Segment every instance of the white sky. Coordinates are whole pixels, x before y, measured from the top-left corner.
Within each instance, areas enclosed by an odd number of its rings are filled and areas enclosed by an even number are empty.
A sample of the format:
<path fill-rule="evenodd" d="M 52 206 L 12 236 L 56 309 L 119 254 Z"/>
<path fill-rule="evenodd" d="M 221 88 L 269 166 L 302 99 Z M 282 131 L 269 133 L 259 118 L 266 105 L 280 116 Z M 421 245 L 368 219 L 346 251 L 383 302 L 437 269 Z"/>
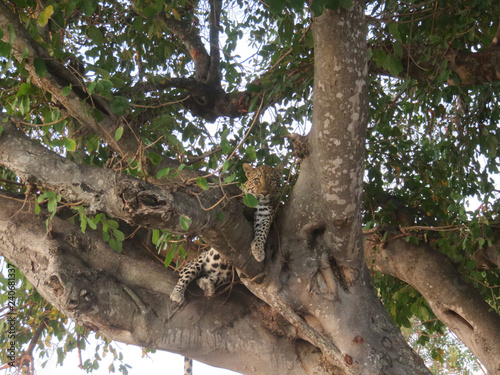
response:
<path fill-rule="evenodd" d="M 153 354 L 149 354 L 149 358 L 142 358 L 142 350 L 138 347 L 117 343 L 113 343 L 114 346 L 118 346 L 121 350 L 124 356 L 124 362 L 132 366 L 128 371 L 128 375 L 184 375 L 184 357 L 176 354 L 160 351 Z M 35 375 L 89 375 L 85 371 L 78 368 L 79 362 L 76 350 L 67 355 L 63 366 L 56 367 L 57 355 L 55 355 L 49 361 L 45 368 L 41 367 L 42 360 L 35 358 Z M 193 375 L 237 375 L 238 373 L 219 368 L 212 367 L 195 361 L 193 367 Z M 108 367 L 111 363 L 111 359 L 103 358 L 98 370 L 94 370 L 91 375 L 106 375 L 110 374 Z M 82 352 L 82 360 L 93 358 L 94 348 L 90 343 L 87 347 L 91 350 L 87 352 Z M 115 374 L 121 374 L 118 370 L 118 360 L 115 364 Z"/>

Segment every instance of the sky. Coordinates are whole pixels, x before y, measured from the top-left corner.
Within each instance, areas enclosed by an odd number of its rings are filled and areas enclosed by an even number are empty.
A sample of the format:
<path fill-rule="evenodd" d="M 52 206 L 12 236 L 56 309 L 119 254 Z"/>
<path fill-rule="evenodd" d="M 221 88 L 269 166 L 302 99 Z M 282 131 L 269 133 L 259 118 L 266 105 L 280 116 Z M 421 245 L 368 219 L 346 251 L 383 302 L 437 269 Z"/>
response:
<path fill-rule="evenodd" d="M 124 356 L 124 362 L 132 366 L 128 371 L 128 375 L 184 375 L 184 357 L 179 355 L 161 351 L 151 354 L 149 358 L 142 358 L 142 350 L 138 347 L 117 343 L 112 344 L 120 348 Z M 35 375 L 89 375 L 85 371 L 78 368 L 79 360 L 75 350 L 67 355 L 63 366 L 56 367 L 57 358 L 56 354 L 43 369 L 41 366 L 42 361 L 35 357 Z M 238 375 L 238 373 L 223 369 L 209 366 L 195 361 L 193 365 L 193 375 Z M 94 370 L 91 375 L 106 375 L 110 374 L 108 367 L 111 361 L 104 358 L 98 370 Z M 94 352 L 94 347 L 88 344 L 89 351 L 82 353 L 82 360 L 93 358 Z M 115 367 L 118 368 L 118 362 L 115 362 Z M 115 374 L 121 374 L 117 369 Z"/>

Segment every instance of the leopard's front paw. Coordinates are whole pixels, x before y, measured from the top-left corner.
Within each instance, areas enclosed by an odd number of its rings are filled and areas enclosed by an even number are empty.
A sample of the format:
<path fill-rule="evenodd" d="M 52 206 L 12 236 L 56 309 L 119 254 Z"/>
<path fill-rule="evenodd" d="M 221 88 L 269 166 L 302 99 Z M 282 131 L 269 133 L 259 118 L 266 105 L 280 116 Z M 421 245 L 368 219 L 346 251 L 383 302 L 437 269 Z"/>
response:
<path fill-rule="evenodd" d="M 204 291 L 204 295 L 207 296 L 213 296 L 215 292 L 215 286 L 212 280 L 211 280 L 207 277 L 203 277 L 196 280 L 196 281 L 199 287 Z"/>
<path fill-rule="evenodd" d="M 258 262 L 262 262 L 265 258 L 265 256 L 264 245 L 256 242 L 257 241 L 253 241 L 251 245 L 251 250 L 254 257 Z"/>
<path fill-rule="evenodd" d="M 171 293 L 170 298 L 172 301 L 178 304 L 182 304 L 183 303 L 185 299 L 184 297 L 184 293 L 178 290 L 174 289 L 175 290 Z"/>

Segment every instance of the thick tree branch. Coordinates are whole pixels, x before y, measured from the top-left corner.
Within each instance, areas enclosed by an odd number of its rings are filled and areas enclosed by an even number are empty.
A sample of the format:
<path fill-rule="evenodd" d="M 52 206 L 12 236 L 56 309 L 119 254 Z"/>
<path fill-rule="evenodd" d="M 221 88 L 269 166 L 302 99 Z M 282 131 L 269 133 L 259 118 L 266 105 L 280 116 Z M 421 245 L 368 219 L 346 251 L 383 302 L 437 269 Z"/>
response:
<path fill-rule="evenodd" d="M 187 91 L 183 105 L 190 110 L 192 114 L 206 119 L 209 121 L 214 121 L 218 118 L 224 116 L 232 118 L 236 118 L 248 113 L 252 96 L 258 95 L 260 99 L 265 93 L 255 93 L 248 91 L 242 91 L 228 94 L 214 86 L 199 81 L 193 78 L 173 78 L 164 80 L 160 83 L 139 83 L 134 87 L 134 91 L 156 92 L 168 89 L 173 87 Z M 272 105 L 272 102 L 267 102 L 266 106 Z"/>
<path fill-rule="evenodd" d="M 293 329 L 278 317 L 273 315 L 266 305 L 241 288 L 233 288 L 231 294 L 207 299 L 202 297 L 191 299 L 190 303 L 180 308 L 169 300 L 169 295 L 177 279 L 174 272 L 157 263 L 141 258 L 134 246 L 125 242 L 122 254 L 118 254 L 107 246 L 98 232 L 90 231 L 82 235 L 80 228 L 55 216 L 52 220 L 51 231 L 46 232 L 47 212 L 36 215 L 20 202 L 12 200 L 2 194 L 0 198 L 0 228 L 1 254 L 18 267 L 45 299 L 76 322 L 109 338 L 127 343 L 184 354 L 206 363 L 252 374 L 268 374 L 269 368 L 274 368 L 277 373 L 299 375 L 307 375 L 302 362 L 316 362 L 311 358 L 316 358 L 313 348 L 303 352 L 304 358 L 299 358 Z M 225 309 L 222 320 L 220 310 Z M 317 373 L 327 375 L 326 370 Z"/>
<path fill-rule="evenodd" d="M 371 234 L 365 242 L 365 256 L 369 265 L 380 272 L 392 275 L 406 282 L 419 291 L 429 304 L 436 316 L 462 340 L 491 373 L 498 373 L 500 369 L 500 316 L 494 312 L 490 311 L 491 307 L 487 304 L 475 288 L 469 284 L 465 283 L 449 259 L 428 247 L 426 244 L 414 245 L 401 238 L 381 242 L 377 235 Z"/>
<path fill-rule="evenodd" d="M 250 254 L 250 244 L 253 237 L 252 224 L 243 216 L 241 201 L 228 198 L 240 193 L 234 186 L 223 190 L 215 186 L 208 191 L 203 191 L 195 185 L 189 184 L 168 183 L 162 188 L 126 175 L 119 175 L 113 170 L 84 166 L 63 158 L 36 142 L 28 138 L 10 124 L 6 124 L 0 138 L 0 163 L 16 173 L 23 181 L 57 191 L 66 199 L 73 202 L 84 201 L 92 213 L 102 211 L 134 225 L 167 230 L 174 233 L 183 233 L 200 236 L 226 256 L 239 270 L 250 276 L 258 275 L 261 267 Z M 181 230 L 180 215 L 189 217 L 192 221 L 188 231 Z M 217 211 L 224 212 L 224 220 L 217 220 Z M 200 204 L 204 207 L 217 207 L 208 211 L 203 210 Z M 216 205 L 221 199 L 223 203 Z"/>

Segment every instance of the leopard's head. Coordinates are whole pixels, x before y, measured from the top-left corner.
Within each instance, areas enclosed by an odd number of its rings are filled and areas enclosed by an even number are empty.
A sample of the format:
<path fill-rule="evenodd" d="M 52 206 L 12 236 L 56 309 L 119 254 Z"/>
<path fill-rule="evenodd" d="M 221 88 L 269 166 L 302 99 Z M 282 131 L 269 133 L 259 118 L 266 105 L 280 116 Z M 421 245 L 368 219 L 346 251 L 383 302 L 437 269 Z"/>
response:
<path fill-rule="evenodd" d="M 258 199 L 272 199 L 276 198 L 279 192 L 283 166 L 282 164 L 275 168 L 265 165 L 255 168 L 245 162 L 243 168 L 248 180 L 243 186 L 243 190 L 247 193 L 251 193 Z"/>

